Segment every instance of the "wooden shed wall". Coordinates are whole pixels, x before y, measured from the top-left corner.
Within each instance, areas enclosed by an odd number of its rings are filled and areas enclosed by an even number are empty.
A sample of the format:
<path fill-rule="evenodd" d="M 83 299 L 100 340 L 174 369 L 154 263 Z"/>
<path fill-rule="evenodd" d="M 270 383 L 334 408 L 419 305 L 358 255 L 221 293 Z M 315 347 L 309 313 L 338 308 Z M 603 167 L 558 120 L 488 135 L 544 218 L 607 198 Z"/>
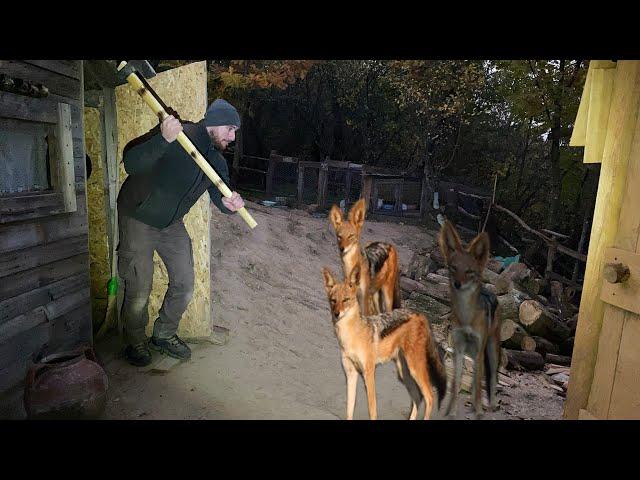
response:
<path fill-rule="evenodd" d="M 7 92 L 0 92 L 0 117 L 9 117 L 32 121 L 37 121 L 59 103 L 70 105 L 77 211 L 24 220 L 0 223 L 0 394 L 22 383 L 31 358 L 45 347 L 47 354 L 92 341 L 90 298 L 87 209 L 85 182 L 85 155 L 83 125 L 83 82 L 81 61 L 51 60 L 0 60 L 0 73 L 48 86 L 50 94 L 43 98 L 34 98 Z"/>

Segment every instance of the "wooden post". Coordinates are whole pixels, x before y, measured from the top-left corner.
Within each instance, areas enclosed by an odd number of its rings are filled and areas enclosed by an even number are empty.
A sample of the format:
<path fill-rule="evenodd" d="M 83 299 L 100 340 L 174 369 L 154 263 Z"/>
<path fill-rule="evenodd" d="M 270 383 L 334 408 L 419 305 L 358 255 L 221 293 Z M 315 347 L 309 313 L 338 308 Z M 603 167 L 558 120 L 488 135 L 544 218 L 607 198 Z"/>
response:
<path fill-rule="evenodd" d="M 269 159 L 269 163 L 267 172 L 266 177 L 266 188 L 265 188 L 267 195 L 272 195 L 273 189 L 273 176 L 276 165 L 276 159 L 272 153 Z"/>
<path fill-rule="evenodd" d="M 402 195 L 403 181 L 401 178 L 394 186 L 394 198 L 395 202 L 394 207 L 394 211 L 397 213 L 402 213 L 402 204 L 401 206 Z"/>
<path fill-rule="evenodd" d="M 365 198 L 365 203 L 369 212 L 373 212 L 373 207 L 372 205 L 373 201 L 371 197 L 372 193 L 372 182 L 373 180 L 371 176 L 365 174 L 364 170 L 363 168 L 362 179 L 362 183 L 361 198 Z"/>
<path fill-rule="evenodd" d="M 425 219 L 430 209 L 429 206 L 432 205 L 432 201 L 433 201 L 429 194 L 430 194 L 426 174 L 422 178 L 421 184 L 420 205 L 419 204 L 420 212 L 420 218 Z M 431 197 L 432 197 L 433 193 L 431 193 Z"/>
<path fill-rule="evenodd" d="M 297 195 L 298 205 L 302 205 L 303 204 L 303 200 L 304 178 L 304 169 L 305 167 L 299 164 L 298 165 L 298 176 Z"/>
<path fill-rule="evenodd" d="M 624 323 L 625 312 L 621 310 L 607 312 L 607 320 L 602 324 L 606 306 L 600 298 L 604 252 L 615 242 L 624 197 L 630 154 L 636 128 L 640 98 L 640 61 L 618 61 L 615 70 L 615 75 L 604 144 L 597 196 L 594 213 L 578 321 L 573 352 L 573 359 L 564 413 L 566 419 L 577 419 L 581 409 L 590 404 L 588 410 L 599 418 L 606 418 L 614 378 L 606 379 L 614 371 L 618 356 L 619 341 Z M 593 140 L 587 128 L 586 144 L 590 144 L 593 152 Z M 590 93 L 585 89 L 581 103 L 590 101 Z M 603 370 L 596 370 L 596 359 L 604 358 L 599 367 Z M 629 207 L 637 209 L 637 205 L 625 204 Z M 593 62 L 589 68 L 594 69 Z"/>
<path fill-rule="evenodd" d="M 324 209 L 326 201 L 326 196 L 328 177 L 328 164 L 324 161 L 320 166 L 319 170 L 318 183 L 317 203 L 320 209 Z"/>
<path fill-rule="evenodd" d="M 350 194 L 352 182 L 352 173 L 353 173 L 351 169 L 347 169 L 346 173 L 345 184 L 345 208 L 348 208 L 349 204 Z"/>
<path fill-rule="evenodd" d="M 378 208 L 377 204 L 378 196 L 378 182 L 375 180 L 373 180 L 372 191 L 372 210 L 370 211 L 375 212 Z"/>
<path fill-rule="evenodd" d="M 116 249 L 118 241 L 117 212 L 118 179 L 117 148 L 117 127 L 116 108 L 115 89 L 108 87 L 104 87 L 102 92 L 103 102 L 102 119 L 103 117 L 103 139 L 104 177 L 107 188 L 108 202 L 108 213 L 107 217 L 108 223 L 107 230 L 108 234 L 110 251 L 111 271 L 112 276 L 117 275 L 117 254 Z"/>

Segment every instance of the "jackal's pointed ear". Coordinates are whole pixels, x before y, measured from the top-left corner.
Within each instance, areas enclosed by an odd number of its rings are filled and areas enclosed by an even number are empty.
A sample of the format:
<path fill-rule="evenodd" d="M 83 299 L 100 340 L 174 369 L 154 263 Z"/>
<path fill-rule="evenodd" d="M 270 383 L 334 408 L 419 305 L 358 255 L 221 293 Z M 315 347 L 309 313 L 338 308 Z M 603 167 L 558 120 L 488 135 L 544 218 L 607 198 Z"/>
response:
<path fill-rule="evenodd" d="M 468 247 L 467 251 L 473 255 L 473 256 L 484 269 L 488 260 L 490 252 L 490 241 L 489 236 L 487 232 L 483 232 L 475 238 Z"/>
<path fill-rule="evenodd" d="M 336 231 L 342 225 L 343 219 L 342 213 L 340 209 L 337 205 L 334 204 L 330 209 L 329 218 L 331 222 L 331 223 Z"/>
<path fill-rule="evenodd" d="M 445 220 L 440 232 L 439 239 L 439 243 L 441 251 L 448 264 L 451 253 L 462 249 L 461 240 L 454 226 L 450 222 L 449 220 Z"/>
<path fill-rule="evenodd" d="M 324 283 L 327 294 L 328 294 L 336 283 L 335 279 L 330 271 L 327 267 L 323 267 L 322 270 L 323 275 L 324 279 Z"/>
<path fill-rule="evenodd" d="M 348 218 L 350 222 L 354 224 L 359 231 L 364 223 L 366 211 L 365 199 L 363 198 L 357 201 L 352 207 L 349 212 Z"/>
<path fill-rule="evenodd" d="M 361 273 L 361 268 L 359 264 L 356 264 L 350 272 L 348 280 L 350 287 L 353 287 L 359 285 Z"/>

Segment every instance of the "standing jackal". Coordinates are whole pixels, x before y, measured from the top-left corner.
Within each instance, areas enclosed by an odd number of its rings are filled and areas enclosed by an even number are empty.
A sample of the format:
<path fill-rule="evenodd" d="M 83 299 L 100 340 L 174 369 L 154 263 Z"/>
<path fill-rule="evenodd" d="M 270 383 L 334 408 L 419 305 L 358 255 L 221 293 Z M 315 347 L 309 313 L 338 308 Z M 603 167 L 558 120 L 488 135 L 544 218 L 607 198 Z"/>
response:
<path fill-rule="evenodd" d="M 399 282 L 398 252 L 392 244 L 381 242 L 370 242 L 361 250 L 360 243 L 360 238 L 365 216 L 365 199 L 359 199 L 349 211 L 348 218 L 344 219 L 340 209 L 337 205 L 332 206 L 329 217 L 336 233 L 345 277 L 348 277 L 353 268 L 358 264 L 361 269 L 359 288 L 359 298 L 363 315 L 368 315 L 384 312 L 388 312 L 401 307 L 401 298 Z"/>
<path fill-rule="evenodd" d="M 418 407 L 424 397 L 425 403 L 425 420 L 429 418 L 433 407 L 432 381 L 437 389 L 440 403 L 446 392 L 446 371 L 432 333 L 428 319 L 422 314 L 405 309 L 396 309 L 391 312 L 370 316 L 361 316 L 357 295 L 361 272 L 360 265 L 355 265 L 347 279 L 342 283 L 337 283 L 328 268 L 323 268 L 324 283 L 330 305 L 334 328 L 341 349 L 342 363 L 347 378 L 347 419 L 352 420 L 355 403 L 358 372 L 363 375 L 367 393 L 370 419 L 377 419 L 375 383 L 375 369 L 377 364 L 395 360 L 399 376 L 409 391 L 412 401 L 411 419 L 416 419 Z"/>
<path fill-rule="evenodd" d="M 481 384 L 483 367 L 485 372 L 486 386 L 491 409 L 496 409 L 497 374 L 500 357 L 500 319 L 498 310 L 499 306 L 496 296 L 482 288 L 482 274 L 487 264 L 490 251 L 490 244 L 488 235 L 485 231 L 473 239 L 467 248 L 463 248 L 458 233 L 449 221 L 445 221 L 439 234 L 439 245 L 446 262 L 449 272 L 452 312 L 451 318 L 454 355 L 454 376 L 451 386 L 451 393 L 445 414 L 449 415 L 454 407 L 461 383 L 464 355 L 467 354 L 474 359 L 474 371 L 473 392 L 476 417 L 482 414 L 482 391 Z"/>

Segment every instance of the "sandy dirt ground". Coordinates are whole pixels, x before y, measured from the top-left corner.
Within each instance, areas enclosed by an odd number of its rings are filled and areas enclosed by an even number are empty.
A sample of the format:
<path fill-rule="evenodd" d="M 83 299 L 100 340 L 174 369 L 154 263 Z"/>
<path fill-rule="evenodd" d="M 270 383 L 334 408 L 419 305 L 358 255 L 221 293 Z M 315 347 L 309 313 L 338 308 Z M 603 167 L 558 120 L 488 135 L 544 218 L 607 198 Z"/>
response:
<path fill-rule="evenodd" d="M 326 218 L 315 218 L 304 211 L 279 209 L 248 203 L 247 207 L 258 223 L 257 229 L 249 230 L 241 219 L 222 215 L 214 207 L 212 218 L 212 304 L 214 324 L 230 329 L 227 345 L 192 344 L 193 354 L 191 361 L 179 364 L 163 375 L 144 372 L 124 362 L 117 337 L 107 338 L 96 346 L 110 378 L 110 389 L 103 419 L 345 419 L 346 385 L 322 280 L 321 268 L 326 265 L 341 278 L 342 274 L 334 234 Z M 484 415 L 484 419 L 561 419 L 563 399 L 548 383 L 543 373 L 509 373 L 512 385 L 502 386 L 499 392 L 500 409 Z M 366 221 L 362 241 L 382 240 L 395 243 L 400 255 L 401 269 L 405 270 L 414 250 L 433 244 L 435 233 L 422 227 L 386 222 Z M 376 377 L 379 419 L 396 420 L 408 418 L 410 407 L 409 395 L 397 378 L 394 365 L 378 366 Z M 368 419 L 366 396 L 363 381 L 358 381 L 355 419 Z M 456 419 L 472 418 L 469 394 L 462 392 L 459 398 Z M 436 325 L 437 337 L 442 338 L 440 325 Z"/>

